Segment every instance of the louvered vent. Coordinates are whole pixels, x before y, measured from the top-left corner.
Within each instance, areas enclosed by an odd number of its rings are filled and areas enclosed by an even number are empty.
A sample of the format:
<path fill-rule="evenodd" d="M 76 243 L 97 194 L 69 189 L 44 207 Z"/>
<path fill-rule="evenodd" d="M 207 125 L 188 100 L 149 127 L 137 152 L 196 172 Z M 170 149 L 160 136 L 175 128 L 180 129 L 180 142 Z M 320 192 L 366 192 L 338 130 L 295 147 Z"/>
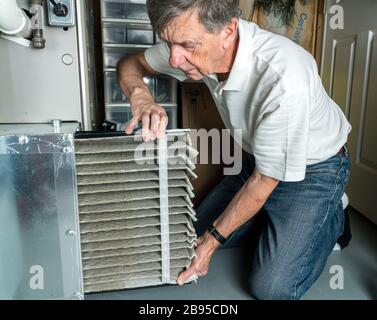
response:
<path fill-rule="evenodd" d="M 83 138 L 75 141 L 80 221 L 84 284 L 85 293 L 98 292 L 159 285 L 168 283 L 174 284 L 178 274 L 190 265 L 194 255 L 194 246 L 197 238 L 193 226 L 195 214 L 191 200 L 193 196 L 191 179 L 196 177 L 193 171 L 195 167 L 191 161 L 198 153 L 192 148 L 188 132 L 181 131 L 168 134 L 167 138 L 158 142 L 142 143 L 140 137 Z"/>

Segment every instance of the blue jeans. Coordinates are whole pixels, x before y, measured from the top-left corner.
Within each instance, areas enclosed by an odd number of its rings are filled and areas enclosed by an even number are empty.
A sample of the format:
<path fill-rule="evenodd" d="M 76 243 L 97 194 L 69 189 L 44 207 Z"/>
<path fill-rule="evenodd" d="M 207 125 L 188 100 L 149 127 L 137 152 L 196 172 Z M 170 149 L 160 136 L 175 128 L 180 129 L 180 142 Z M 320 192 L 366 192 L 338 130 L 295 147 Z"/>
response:
<path fill-rule="evenodd" d="M 251 267 L 249 275 L 250 293 L 255 299 L 286 299 L 295 300 L 301 298 L 322 273 L 329 255 L 332 251 L 338 239 L 343 234 L 345 217 L 341 199 L 349 179 L 350 167 L 348 150 L 345 146 L 345 151 L 340 153 L 321 163 L 307 166 L 305 180 L 298 182 L 280 182 L 276 189 L 272 192 L 261 211 L 232 234 L 227 243 L 222 247 L 232 247 L 247 243 L 254 244 L 254 248 L 250 249 L 251 255 Z M 197 210 L 198 220 L 195 225 L 198 235 L 202 235 L 205 231 L 222 213 L 236 194 L 251 175 L 255 167 L 255 161 L 253 155 L 248 155 L 244 161 L 242 172 L 236 176 L 226 176 L 205 199 Z"/>

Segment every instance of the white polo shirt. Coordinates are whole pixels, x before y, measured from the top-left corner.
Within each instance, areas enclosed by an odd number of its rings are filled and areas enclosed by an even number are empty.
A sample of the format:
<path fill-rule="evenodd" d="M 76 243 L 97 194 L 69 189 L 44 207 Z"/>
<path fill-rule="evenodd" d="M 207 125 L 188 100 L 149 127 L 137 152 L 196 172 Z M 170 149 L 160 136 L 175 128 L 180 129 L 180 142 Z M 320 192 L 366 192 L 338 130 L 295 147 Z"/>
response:
<path fill-rule="evenodd" d="M 240 20 L 239 31 L 240 40 L 237 54 L 228 79 L 222 82 L 218 81 L 217 75 L 209 75 L 202 80 L 209 88 L 227 129 L 242 129 L 243 149 L 255 156 L 257 170 L 264 175 L 283 181 L 302 181 L 305 177 L 306 166 L 324 161 L 335 155 L 346 142 L 351 126 L 340 108 L 327 94 L 322 84 L 314 58 L 305 50 L 289 39 L 261 29 L 254 23 Z M 145 57 L 149 65 L 158 72 L 172 76 L 181 81 L 188 79 L 182 71 L 173 68 L 169 65 L 170 49 L 164 42 L 145 51 Z"/>

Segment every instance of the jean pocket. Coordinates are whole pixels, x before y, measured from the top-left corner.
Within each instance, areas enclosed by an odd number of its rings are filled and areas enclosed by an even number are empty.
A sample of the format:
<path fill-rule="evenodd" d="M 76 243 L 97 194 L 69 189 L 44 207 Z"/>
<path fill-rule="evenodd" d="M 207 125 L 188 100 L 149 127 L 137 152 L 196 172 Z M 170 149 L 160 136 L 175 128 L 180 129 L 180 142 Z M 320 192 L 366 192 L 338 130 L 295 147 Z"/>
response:
<path fill-rule="evenodd" d="M 336 155 L 325 161 L 316 164 L 308 165 L 306 169 L 306 173 L 310 174 L 313 173 L 326 173 L 336 175 L 338 175 L 340 170 L 341 164 L 343 161 L 339 155 Z"/>
<path fill-rule="evenodd" d="M 307 166 L 306 171 L 307 174 L 316 173 L 325 173 L 337 175 L 339 171 L 339 164 L 336 164 L 337 161 L 334 161 L 330 159 L 327 161 L 312 165 Z"/>
<path fill-rule="evenodd" d="M 306 174 L 309 174 L 324 173 L 336 175 L 338 174 L 338 170 L 329 168 L 307 168 L 306 170 Z"/>

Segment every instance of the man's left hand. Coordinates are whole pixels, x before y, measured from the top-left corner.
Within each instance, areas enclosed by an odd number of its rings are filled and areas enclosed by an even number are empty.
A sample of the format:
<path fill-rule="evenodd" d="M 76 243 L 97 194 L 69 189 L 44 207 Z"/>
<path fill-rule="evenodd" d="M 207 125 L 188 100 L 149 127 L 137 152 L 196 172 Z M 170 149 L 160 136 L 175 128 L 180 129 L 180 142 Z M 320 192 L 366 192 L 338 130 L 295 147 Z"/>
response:
<path fill-rule="evenodd" d="M 190 267 L 185 271 L 180 274 L 177 280 L 177 284 L 181 285 L 185 284 L 192 276 L 196 274 L 199 277 L 207 275 L 211 259 L 215 251 L 220 244 L 218 243 L 216 239 L 207 232 L 197 240 L 197 245 L 195 251 L 196 255 Z"/>

